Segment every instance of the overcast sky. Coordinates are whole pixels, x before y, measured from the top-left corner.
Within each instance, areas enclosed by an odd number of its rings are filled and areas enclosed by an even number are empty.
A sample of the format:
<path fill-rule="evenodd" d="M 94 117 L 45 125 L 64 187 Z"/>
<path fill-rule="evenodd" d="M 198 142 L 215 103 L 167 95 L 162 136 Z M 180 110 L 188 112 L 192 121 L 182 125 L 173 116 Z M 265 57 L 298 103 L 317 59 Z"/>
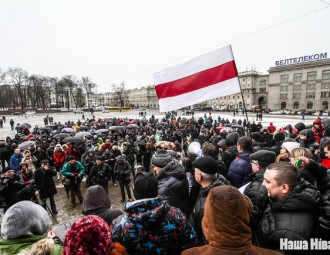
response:
<path fill-rule="evenodd" d="M 330 52 L 330 8 L 320 9 L 326 7 L 330 7 L 330 3 L 320 0 L 230 0 L 163 0 L 46 0 L 0 0 L 0 67 L 5 70 L 9 67 L 20 67 L 32 74 L 60 77 L 64 75 L 89 76 L 98 86 L 99 92 L 112 90 L 110 84 L 124 81 L 127 89 L 153 84 L 152 73 L 231 43 L 238 70 L 243 71 L 255 66 L 257 71 L 267 73 L 268 68 L 275 65 L 274 61 L 316 53 Z M 315 10 L 320 11 L 274 26 L 274 25 L 311 12 Z"/>

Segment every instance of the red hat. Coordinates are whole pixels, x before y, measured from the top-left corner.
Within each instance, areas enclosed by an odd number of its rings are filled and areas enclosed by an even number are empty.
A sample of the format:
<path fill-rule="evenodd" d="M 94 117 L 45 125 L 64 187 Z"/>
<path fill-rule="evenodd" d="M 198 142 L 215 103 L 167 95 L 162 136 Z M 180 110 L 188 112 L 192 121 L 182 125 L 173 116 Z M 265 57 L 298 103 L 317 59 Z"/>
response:
<path fill-rule="evenodd" d="M 315 124 L 321 125 L 322 123 L 321 119 L 317 118 L 319 119 L 317 119 L 312 123 Z"/>
<path fill-rule="evenodd" d="M 63 250 L 63 255 L 106 255 L 112 242 L 112 239 L 109 225 L 101 218 L 97 216 L 93 215 L 89 215 L 78 219 L 71 227 L 65 236 L 65 240 Z"/>

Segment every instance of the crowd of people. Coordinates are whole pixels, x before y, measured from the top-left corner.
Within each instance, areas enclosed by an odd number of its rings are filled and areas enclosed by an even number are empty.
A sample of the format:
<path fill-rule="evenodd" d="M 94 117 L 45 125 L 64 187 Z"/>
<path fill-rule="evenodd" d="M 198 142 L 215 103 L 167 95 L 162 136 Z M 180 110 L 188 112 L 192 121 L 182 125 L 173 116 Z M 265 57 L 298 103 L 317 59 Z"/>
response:
<path fill-rule="evenodd" d="M 178 117 L 169 113 L 162 118 L 122 119 L 118 118 L 56 123 L 50 126 L 18 129 L 15 137 L 0 141 L 0 158 L 3 171 L 0 183 L 1 203 L 5 213 L 2 221 L 0 247 L 1 254 L 163 254 L 305 254 L 294 250 L 283 250 L 280 240 L 299 241 L 308 241 L 314 238 L 330 241 L 330 174 L 327 170 L 330 166 L 330 118 L 316 119 L 310 127 L 301 122 L 278 128 L 271 123 L 264 128 L 261 123 L 257 124 L 235 119 L 231 121 L 219 118 L 213 119 L 211 115 L 198 118 Z M 55 198 L 57 191 L 56 182 L 62 182 L 72 207 L 76 207 L 77 197 L 82 206 L 83 216 L 73 222 L 62 241 L 54 230 L 47 233 L 50 229 L 47 210 L 55 216 L 58 212 Z M 109 196 L 109 185 L 116 187 L 119 183 L 123 208 L 112 208 Z M 89 187 L 84 195 L 81 191 L 83 181 Z M 329 254 L 329 250 L 319 251 L 315 254 Z M 33 219 L 27 222 L 26 217 Z"/>

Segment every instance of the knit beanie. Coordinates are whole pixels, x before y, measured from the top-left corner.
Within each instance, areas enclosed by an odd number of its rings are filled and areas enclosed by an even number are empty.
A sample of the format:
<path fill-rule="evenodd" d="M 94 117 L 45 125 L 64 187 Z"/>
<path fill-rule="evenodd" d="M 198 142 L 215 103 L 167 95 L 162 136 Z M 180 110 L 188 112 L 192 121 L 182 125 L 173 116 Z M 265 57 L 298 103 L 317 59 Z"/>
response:
<path fill-rule="evenodd" d="M 151 161 L 152 165 L 159 167 L 165 167 L 168 163 L 172 161 L 172 157 L 169 153 L 168 151 L 161 149 L 157 151 L 153 154 Z"/>
<path fill-rule="evenodd" d="M 71 227 L 65 236 L 65 240 L 63 248 L 63 255 L 106 255 L 112 242 L 112 238 L 109 225 L 101 218 L 97 216 L 93 215 L 89 215 L 78 219 Z"/>
<path fill-rule="evenodd" d="M 157 179 L 153 173 L 149 172 L 141 172 L 136 175 L 134 182 L 134 195 L 135 199 L 138 199 L 153 198 L 158 196 L 158 183 Z"/>
<path fill-rule="evenodd" d="M 290 154 L 292 150 L 300 147 L 300 144 L 297 142 L 284 142 L 282 145 L 282 147 L 286 149 Z"/>
<path fill-rule="evenodd" d="M 201 172 L 212 175 L 217 173 L 219 168 L 218 161 L 212 158 L 208 157 L 204 157 L 196 160 L 192 163 L 192 165 L 194 168 L 198 168 Z"/>
<path fill-rule="evenodd" d="M 41 235 L 45 234 L 49 227 L 50 223 L 47 211 L 41 206 L 30 201 L 21 201 L 11 206 L 6 212 L 3 218 L 1 226 L 1 234 L 4 239 L 13 239 L 21 237 L 30 237 L 34 235 Z"/>
<path fill-rule="evenodd" d="M 283 132 L 278 132 L 280 133 L 276 133 L 274 136 L 274 140 L 277 142 L 283 142 L 284 141 L 286 137 L 285 138 L 285 133 Z"/>

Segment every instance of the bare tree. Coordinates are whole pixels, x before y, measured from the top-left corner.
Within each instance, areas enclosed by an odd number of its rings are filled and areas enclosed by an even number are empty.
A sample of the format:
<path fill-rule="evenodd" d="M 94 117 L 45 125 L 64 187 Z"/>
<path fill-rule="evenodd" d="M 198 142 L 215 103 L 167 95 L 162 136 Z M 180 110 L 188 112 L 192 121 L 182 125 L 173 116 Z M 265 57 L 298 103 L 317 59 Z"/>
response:
<path fill-rule="evenodd" d="M 9 83 L 14 86 L 16 92 L 18 97 L 18 104 L 20 105 L 21 109 L 22 110 L 26 108 L 27 104 L 26 91 L 26 87 L 28 79 L 28 75 L 27 71 L 26 71 L 21 68 L 9 68 L 7 72 L 7 74 L 9 79 Z"/>
<path fill-rule="evenodd" d="M 119 85 L 113 84 L 112 85 L 113 100 L 115 105 L 122 107 L 125 106 L 128 96 L 127 92 L 125 88 L 125 83 L 123 82 L 122 81 Z"/>
<path fill-rule="evenodd" d="M 80 82 L 79 83 L 82 88 L 83 88 L 86 93 L 87 107 L 90 108 L 91 108 L 90 101 L 90 96 L 93 92 L 92 91 L 96 86 L 96 84 L 92 82 L 90 78 L 86 76 L 84 77 L 82 77 Z"/>

